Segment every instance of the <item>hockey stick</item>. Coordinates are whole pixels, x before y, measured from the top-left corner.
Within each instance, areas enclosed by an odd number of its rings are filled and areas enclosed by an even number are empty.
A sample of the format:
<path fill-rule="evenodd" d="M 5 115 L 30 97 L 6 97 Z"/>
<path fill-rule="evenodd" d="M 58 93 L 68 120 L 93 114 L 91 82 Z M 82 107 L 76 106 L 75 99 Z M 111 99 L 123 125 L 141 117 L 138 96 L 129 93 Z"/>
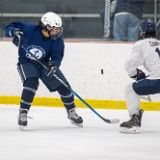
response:
<path fill-rule="evenodd" d="M 150 102 L 151 102 L 151 99 L 149 95 L 146 96 L 148 97 L 141 97 L 139 98 L 144 99 Z M 146 78 L 150 76 L 148 75 L 147 75 Z"/>
<path fill-rule="evenodd" d="M 149 95 L 146 96 L 148 97 L 141 97 L 140 95 L 140 98 L 148 101 L 151 102 L 151 99 Z"/>
<path fill-rule="evenodd" d="M 69 91 L 70 89 L 70 92 L 78 98 L 90 109 L 99 117 L 105 122 L 110 123 L 118 123 L 119 121 L 119 119 L 107 119 L 103 117 L 96 111 L 84 100 L 74 91 L 62 80 L 54 73 L 52 73 L 55 78 L 63 84 L 61 85 L 64 85 Z M 27 49 L 22 45 L 22 47 L 26 52 L 27 53 L 36 61 L 47 70 L 49 70 L 49 68 L 45 65 L 34 55 Z"/>
<path fill-rule="evenodd" d="M 147 97 L 140 96 L 140 98 L 148 101 L 151 102 L 151 99 L 149 95 L 146 95 Z M 150 76 L 148 75 L 147 75 L 146 78 Z"/>

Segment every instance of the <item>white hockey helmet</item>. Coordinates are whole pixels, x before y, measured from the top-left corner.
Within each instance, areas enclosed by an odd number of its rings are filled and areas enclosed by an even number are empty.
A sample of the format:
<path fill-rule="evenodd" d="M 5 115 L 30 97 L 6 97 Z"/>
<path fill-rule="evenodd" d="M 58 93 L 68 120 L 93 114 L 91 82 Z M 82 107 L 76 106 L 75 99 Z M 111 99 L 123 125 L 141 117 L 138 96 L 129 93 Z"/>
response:
<path fill-rule="evenodd" d="M 44 14 L 41 18 L 41 27 L 46 30 L 47 30 L 52 39 L 56 39 L 62 35 L 63 28 L 62 27 L 62 20 L 60 16 L 53 12 L 48 12 Z M 60 28 L 60 33 L 57 34 L 59 35 L 51 36 L 50 33 L 54 27 L 56 27 Z M 50 28 L 50 30 L 47 29 Z"/>

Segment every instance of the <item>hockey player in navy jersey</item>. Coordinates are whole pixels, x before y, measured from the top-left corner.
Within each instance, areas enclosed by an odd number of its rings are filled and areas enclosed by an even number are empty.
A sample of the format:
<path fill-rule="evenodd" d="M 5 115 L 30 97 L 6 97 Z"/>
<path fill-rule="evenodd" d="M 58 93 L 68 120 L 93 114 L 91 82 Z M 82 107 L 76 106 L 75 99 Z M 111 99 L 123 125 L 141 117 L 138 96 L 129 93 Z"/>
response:
<path fill-rule="evenodd" d="M 140 107 L 140 96 L 142 95 L 146 95 L 160 93 L 160 42 L 156 37 L 156 26 L 152 19 L 143 19 L 140 24 L 139 29 L 142 40 L 137 41 L 134 45 L 132 51 L 131 55 L 130 55 L 125 64 L 125 68 L 130 77 L 136 80 L 136 82 L 132 83 L 127 86 L 125 91 L 126 103 L 128 109 L 129 115 L 131 118 L 129 121 L 125 122 L 120 125 L 120 132 L 127 133 L 139 133 L 140 131 L 142 117 L 143 111 Z M 144 66 L 144 67 L 148 72 L 148 76 L 146 77 L 145 73 L 141 70 L 137 68 L 140 66 Z"/>
<path fill-rule="evenodd" d="M 51 92 L 57 91 L 60 95 L 62 101 L 67 111 L 68 117 L 72 124 L 82 127 L 83 125 L 83 119 L 77 115 L 75 111 L 74 98 L 72 93 L 59 81 L 53 76 L 53 72 L 62 80 L 69 85 L 68 82 L 59 68 L 61 64 L 64 54 L 64 43 L 61 36 L 63 30 L 62 25 L 62 19 L 56 14 L 52 12 L 46 12 L 41 18 L 38 25 L 22 22 L 17 21 L 9 24 L 6 28 L 5 33 L 6 31 L 6 37 L 13 37 L 12 41 L 18 48 L 18 61 L 17 68 L 20 76 L 23 83 L 23 87 L 20 104 L 19 113 L 18 124 L 22 130 L 27 124 L 27 115 L 39 85 L 39 78 L 47 88 Z M 45 70 L 42 66 L 33 59 L 33 57 L 26 53 L 26 52 L 21 46 L 23 45 L 28 50 L 43 63 L 48 66 L 49 70 Z"/>

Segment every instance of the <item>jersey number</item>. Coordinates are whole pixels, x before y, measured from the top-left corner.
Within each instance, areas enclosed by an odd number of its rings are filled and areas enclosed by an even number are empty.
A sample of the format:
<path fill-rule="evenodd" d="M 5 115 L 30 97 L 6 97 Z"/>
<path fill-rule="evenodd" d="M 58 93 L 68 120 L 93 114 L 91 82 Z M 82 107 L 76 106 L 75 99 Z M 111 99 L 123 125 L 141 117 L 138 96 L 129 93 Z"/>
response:
<path fill-rule="evenodd" d="M 156 48 L 155 51 L 155 52 L 159 53 L 158 54 L 160 58 L 160 52 L 159 48 Z"/>

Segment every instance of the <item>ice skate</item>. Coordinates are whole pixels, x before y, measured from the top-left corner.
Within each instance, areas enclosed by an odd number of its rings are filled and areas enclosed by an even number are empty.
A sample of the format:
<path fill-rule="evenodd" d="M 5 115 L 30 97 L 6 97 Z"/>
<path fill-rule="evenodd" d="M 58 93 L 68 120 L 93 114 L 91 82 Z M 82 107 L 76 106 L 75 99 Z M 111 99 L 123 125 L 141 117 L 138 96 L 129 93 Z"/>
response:
<path fill-rule="evenodd" d="M 133 116 L 129 121 L 125 122 L 123 122 L 120 126 L 120 132 L 124 133 L 128 133 L 135 134 L 140 133 L 141 122 L 143 111 L 144 110 L 140 110 L 139 113 L 139 115 L 133 115 Z"/>
<path fill-rule="evenodd" d="M 74 107 L 73 109 L 72 109 L 68 111 L 67 110 L 68 116 L 69 121 L 70 120 L 72 124 L 79 127 L 83 127 L 83 119 L 79 116 L 76 114 L 75 109 Z"/>
<path fill-rule="evenodd" d="M 20 130 L 22 130 L 23 132 L 25 125 L 26 127 L 28 122 L 27 121 L 27 116 L 28 110 L 26 109 L 22 109 L 20 108 L 19 110 L 18 123 Z"/>

